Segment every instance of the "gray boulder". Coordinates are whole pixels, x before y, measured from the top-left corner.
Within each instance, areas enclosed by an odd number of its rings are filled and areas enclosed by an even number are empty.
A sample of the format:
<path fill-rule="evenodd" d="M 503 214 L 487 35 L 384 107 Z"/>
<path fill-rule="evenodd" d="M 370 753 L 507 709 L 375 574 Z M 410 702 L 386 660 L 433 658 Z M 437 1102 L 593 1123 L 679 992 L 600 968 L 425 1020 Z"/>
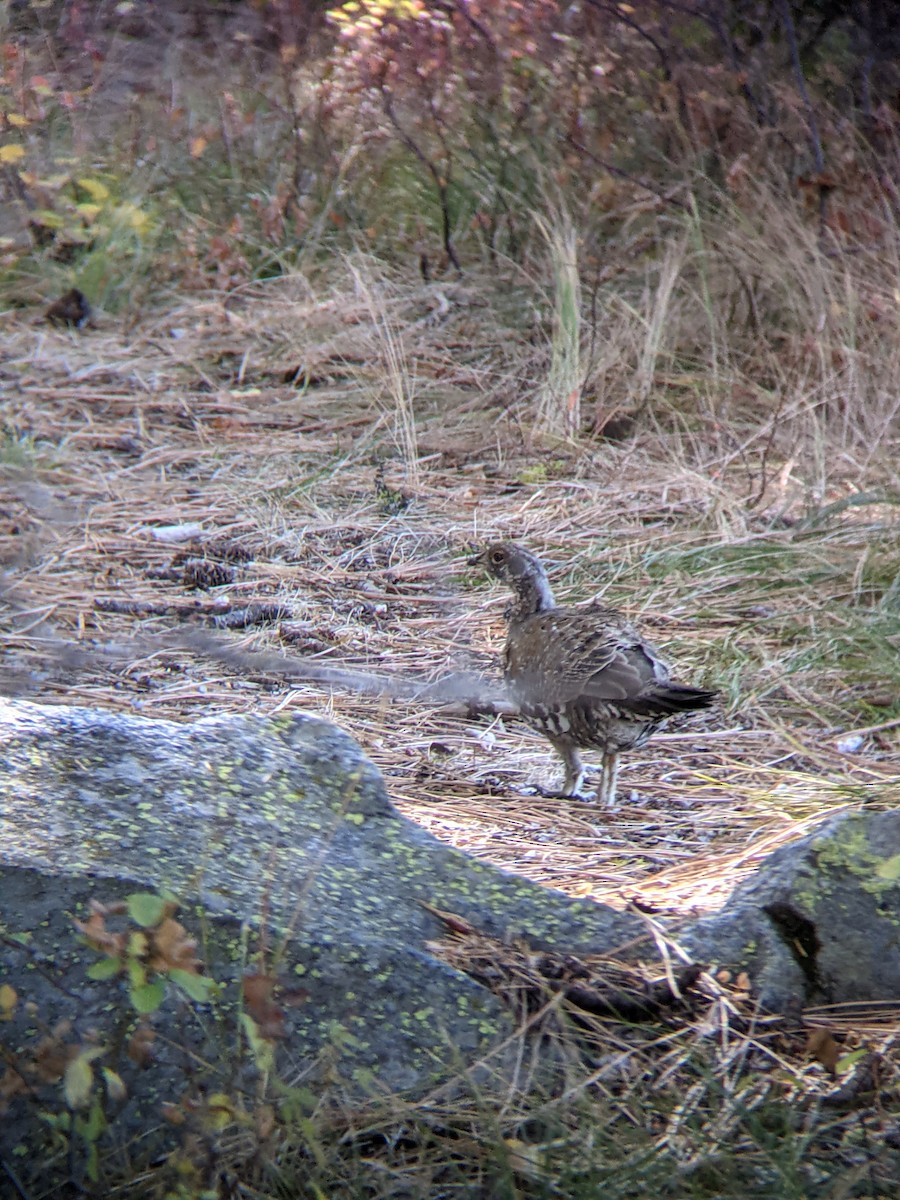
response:
<path fill-rule="evenodd" d="M 86 1054 L 80 1094 L 67 1093 L 76 1119 L 89 1122 L 101 1087 L 120 1135 L 153 1139 L 163 1101 L 180 1103 L 184 1093 L 250 1093 L 269 1066 L 265 1046 L 275 1047 L 278 1079 L 315 1089 L 417 1091 L 466 1072 L 510 1080 L 515 1070 L 515 1020 L 489 989 L 438 959 L 429 946 L 446 935 L 445 926 L 426 906 L 453 914 L 486 933 L 560 951 L 654 955 L 644 922 L 601 905 L 569 898 L 472 859 L 430 836 L 393 809 L 377 771 L 347 734 L 313 716 L 215 717 L 185 725 L 113 713 L 12 701 L 0 705 L 0 913 L 3 951 L 0 994 L 0 1034 L 7 1062 L 23 1065 L 0 1076 L 0 1150 L 9 1162 L 49 1130 L 36 1114 L 60 1106 L 60 1077 L 68 1056 Z M 719 913 L 674 930 L 681 943 L 702 963 L 748 971 L 764 1006 L 785 1012 L 809 1002 L 900 998 L 900 812 L 847 815 L 772 856 Z M 161 892 L 181 902 L 176 917 L 196 939 L 203 971 L 221 985 L 217 997 L 177 986 L 177 973 L 159 975 L 160 1004 L 143 1021 L 160 1034 L 146 1058 L 130 1053 L 140 1019 L 130 1006 L 136 982 L 121 972 L 97 978 L 98 955 L 73 924 L 88 919 L 92 902 L 111 906 L 141 892 Z M 271 981 L 274 990 L 255 1005 L 245 992 L 243 1022 L 238 981 L 248 977 Z M 100 921 L 111 935 L 130 925 L 112 909 Z M 124 1079 L 124 1093 L 111 1089 L 104 1069 Z M 248 1012 L 270 1041 L 254 1042 Z M 61 1066 L 54 1074 L 45 1063 L 54 1048 Z"/>
<path fill-rule="evenodd" d="M 702 960 L 740 967 L 748 972 L 765 1007 L 779 1012 L 796 1011 L 807 1005 L 900 1000 L 900 809 L 876 812 L 860 811 L 831 818 L 802 840 L 775 851 L 746 882 L 736 888 L 721 912 L 693 923 L 680 935 L 683 946 Z"/>
<path fill-rule="evenodd" d="M 588 902 L 577 902 L 470 858 L 432 837 L 393 809 L 379 774 L 351 738 L 325 721 L 307 716 L 210 718 L 186 725 L 107 712 L 13 702 L 0 705 L 0 918 L 4 940 L 2 979 L 17 997 L 0 1029 L 8 1060 L 22 1062 L 29 1091 L 0 1076 L 0 1149 L 12 1154 L 44 1132 L 30 1099 L 60 1105 L 60 1079 L 40 1067 L 50 1032 L 60 1029 L 60 1054 L 90 1045 L 103 1049 L 91 1067 L 99 1088 L 104 1066 L 122 1076 L 128 1093 L 115 1125 L 123 1137 L 157 1126 L 161 1101 L 178 1101 L 187 1075 L 196 1094 L 251 1088 L 264 1065 L 238 1021 L 238 978 L 263 973 L 278 979 L 271 1000 L 280 1077 L 348 1089 L 416 1090 L 483 1062 L 482 1074 L 512 1074 L 514 1021 L 493 993 L 431 954 L 428 943 L 445 935 L 445 926 L 424 905 L 455 914 L 498 937 L 527 936 L 534 944 L 582 949 L 628 943 L 645 932 L 637 919 Z M 73 921 L 87 921 L 91 901 L 110 906 L 136 893 L 161 890 L 181 900 L 177 917 L 198 939 L 197 957 L 223 990 L 215 1005 L 194 1004 L 166 977 L 165 1000 L 147 1019 L 160 1032 L 148 1065 L 128 1058 L 137 1017 L 130 1009 L 128 975 L 96 980 L 90 973 L 101 957 L 84 943 Z M 123 918 L 109 913 L 103 927 L 118 930 Z"/>

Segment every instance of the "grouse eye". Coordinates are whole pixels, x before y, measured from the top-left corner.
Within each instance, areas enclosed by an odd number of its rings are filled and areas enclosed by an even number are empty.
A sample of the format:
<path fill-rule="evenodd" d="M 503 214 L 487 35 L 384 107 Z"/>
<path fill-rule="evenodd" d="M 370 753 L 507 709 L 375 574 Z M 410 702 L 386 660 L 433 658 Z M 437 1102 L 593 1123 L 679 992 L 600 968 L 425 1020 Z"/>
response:
<path fill-rule="evenodd" d="M 503 551 L 498 549 L 492 552 L 490 558 L 492 563 L 499 566 L 504 560 L 505 556 Z"/>

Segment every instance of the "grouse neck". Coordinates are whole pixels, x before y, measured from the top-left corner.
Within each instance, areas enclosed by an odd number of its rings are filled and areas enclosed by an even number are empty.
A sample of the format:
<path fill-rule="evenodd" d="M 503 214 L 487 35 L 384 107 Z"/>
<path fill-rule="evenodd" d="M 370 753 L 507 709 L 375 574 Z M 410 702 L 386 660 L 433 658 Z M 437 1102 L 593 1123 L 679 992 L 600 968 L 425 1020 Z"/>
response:
<path fill-rule="evenodd" d="M 514 585 L 515 597 L 509 616 L 512 622 L 521 621 L 533 615 L 556 608 L 555 599 L 545 576 L 537 576 L 516 580 Z"/>

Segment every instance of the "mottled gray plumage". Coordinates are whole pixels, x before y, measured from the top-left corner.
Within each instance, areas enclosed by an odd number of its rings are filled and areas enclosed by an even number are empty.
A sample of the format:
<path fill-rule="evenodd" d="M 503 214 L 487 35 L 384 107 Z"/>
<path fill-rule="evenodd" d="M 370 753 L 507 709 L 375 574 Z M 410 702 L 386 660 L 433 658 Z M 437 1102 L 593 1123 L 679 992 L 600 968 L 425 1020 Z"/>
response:
<path fill-rule="evenodd" d="M 597 604 L 585 608 L 557 607 L 543 566 L 535 556 L 513 543 L 494 543 L 470 561 L 512 588 L 515 599 L 507 611 L 508 635 L 504 656 L 504 672 L 510 695 L 526 722 L 549 739 L 565 764 L 564 792 L 579 797 L 585 773 L 578 749 L 595 748 L 604 756 L 598 798 L 610 805 L 614 802 L 619 752 L 642 746 L 672 714 L 710 706 L 715 693 L 671 682 L 666 667 L 655 650 L 619 612 Z"/>

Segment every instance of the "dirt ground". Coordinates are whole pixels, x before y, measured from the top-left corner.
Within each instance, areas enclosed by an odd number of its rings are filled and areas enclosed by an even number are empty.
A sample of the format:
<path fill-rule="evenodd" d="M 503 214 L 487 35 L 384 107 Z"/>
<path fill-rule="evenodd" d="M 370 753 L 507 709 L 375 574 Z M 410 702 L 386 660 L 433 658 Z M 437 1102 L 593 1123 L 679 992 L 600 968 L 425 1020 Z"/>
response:
<path fill-rule="evenodd" d="M 710 439 L 701 452 L 654 425 L 622 440 L 552 445 L 529 434 L 527 384 L 479 340 L 480 302 L 460 285 L 409 285 L 394 295 L 412 400 L 398 400 L 382 341 L 364 305 L 313 293 L 303 280 L 281 280 L 231 296 L 187 299 L 129 329 L 102 313 L 84 330 L 53 329 L 36 311 L 5 314 L 0 377 L 4 431 L 0 468 L 0 548 L 5 566 L 3 637 L 5 690 L 43 702 L 100 706 L 182 721 L 220 712 L 308 711 L 326 715 L 356 737 L 386 777 L 388 791 L 404 814 L 463 850 L 568 893 L 621 905 L 634 898 L 665 910 L 708 911 L 768 853 L 846 807 L 895 805 L 900 797 L 899 721 L 877 715 L 896 698 L 868 671 L 844 675 L 837 636 L 867 603 L 865 564 L 897 539 L 890 506 L 847 507 L 826 524 L 803 525 L 808 488 L 789 468 L 770 472 L 764 497 L 740 460 Z M 514 537 L 548 558 L 558 598 L 578 602 L 602 591 L 666 651 L 682 681 L 721 689 L 721 701 L 623 758 L 618 808 L 610 812 L 535 791 L 559 782 L 559 765 L 548 743 L 519 724 L 385 695 L 365 695 L 256 669 L 251 652 L 276 650 L 303 662 L 398 680 L 438 678 L 457 669 L 497 676 L 506 596 L 464 563 L 474 542 Z M 248 653 L 243 667 L 171 645 L 165 634 L 199 628 Z M 820 503 L 839 503 L 855 490 L 836 486 Z"/>

